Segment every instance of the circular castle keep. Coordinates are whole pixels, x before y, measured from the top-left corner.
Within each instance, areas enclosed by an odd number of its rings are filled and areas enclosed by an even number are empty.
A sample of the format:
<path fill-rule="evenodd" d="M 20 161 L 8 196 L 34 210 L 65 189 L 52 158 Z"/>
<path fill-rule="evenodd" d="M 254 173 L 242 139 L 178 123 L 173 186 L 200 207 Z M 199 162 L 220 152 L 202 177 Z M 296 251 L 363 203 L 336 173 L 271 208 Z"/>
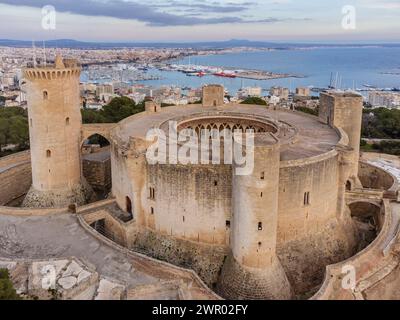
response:
<path fill-rule="evenodd" d="M 312 278 L 322 273 L 326 265 L 350 257 L 357 246 L 357 233 L 344 200 L 346 186 L 360 186 L 358 175 L 358 144 L 361 129 L 362 97 L 355 95 L 325 95 L 320 119 L 292 112 L 270 110 L 263 106 L 230 104 L 218 105 L 224 90 L 216 91 L 214 86 L 205 86 L 203 104 L 160 109 L 152 102 L 146 102 L 146 112 L 122 121 L 111 134 L 113 193 L 120 208 L 125 209 L 132 204 L 138 230 L 135 247 L 152 256 L 192 267 L 225 298 L 256 299 L 289 299 L 318 285 Z M 170 121 L 176 121 L 178 131 L 189 128 L 199 133 L 204 129 L 233 130 L 253 129 L 255 133 L 254 169 L 250 175 L 235 175 L 235 165 L 215 164 L 149 164 L 145 157 L 149 143 L 145 138 L 150 128 L 159 128 L 167 132 Z M 352 129 L 349 135 L 334 126 Z M 214 91 L 215 98 L 207 92 Z"/>
<path fill-rule="evenodd" d="M 213 84 L 204 87 L 202 104 L 161 108 L 149 98 L 145 112 L 130 117 L 115 125 L 82 125 L 79 109 L 79 68 L 76 62 L 57 57 L 54 67 L 25 69 L 28 86 L 32 171 L 32 185 L 23 202 L 24 207 L 67 207 L 74 204 L 79 206 L 90 201 L 92 190 L 83 177 L 80 150 L 83 141 L 96 132 L 110 140 L 112 190 L 110 196 L 114 203 L 107 218 L 102 210 L 102 233 L 119 244 L 157 259 L 195 271 L 204 283 L 222 297 L 229 299 L 289 299 L 310 297 L 321 287 L 327 266 L 348 259 L 367 246 L 373 239 L 364 244 L 365 236 L 356 222 L 366 212 L 372 212 L 377 233 L 384 228 L 384 208 L 382 200 L 358 206 L 357 201 L 364 196 L 364 187 L 390 189 L 395 181 L 390 175 L 364 164 L 359 164 L 359 147 L 362 112 L 362 97 L 354 93 L 332 92 L 321 93 L 319 118 L 287 110 L 275 110 L 262 106 L 223 103 L 224 88 Z M 145 139 L 150 130 L 165 132 L 166 151 L 173 150 L 174 144 L 181 148 L 184 143 L 171 138 L 171 122 L 178 133 L 191 129 L 199 135 L 206 129 L 221 132 L 254 131 L 254 160 L 252 170 L 244 175 L 236 174 L 242 166 L 235 163 L 201 161 L 197 164 L 175 162 L 171 152 L 167 152 L 168 163 L 152 163 L 146 155 L 154 145 L 155 139 Z M 99 232 L 98 216 L 93 215 L 93 207 L 84 219 Z M 211 152 L 215 139 L 211 139 L 199 149 Z M 124 222 L 116 223 L 118 217 L 123 217 Z"/>

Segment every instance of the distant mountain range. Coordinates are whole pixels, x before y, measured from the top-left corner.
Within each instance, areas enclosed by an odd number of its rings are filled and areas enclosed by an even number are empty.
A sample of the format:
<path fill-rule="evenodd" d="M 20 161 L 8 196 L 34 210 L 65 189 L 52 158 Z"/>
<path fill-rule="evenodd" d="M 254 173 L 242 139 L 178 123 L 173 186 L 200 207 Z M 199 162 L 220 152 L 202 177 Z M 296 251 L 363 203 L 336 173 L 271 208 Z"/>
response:
<path fill-rule="evenodd" d="M 368 46 L 391 47 L 400 47 L 400 43 L 387 44 L 383 43 L 358 43 L 354 44 L 314 43 L 289 43 L 267 42 L 243 40 L 239 40 L 235 39 L 227 41 L 213 42 L 195 42 L 189 43 L 181 42 L 170 43 L 162 42 L 158 43 L 142 42 L 87 42 L 68 39 L 59 39 L 55 40 L 49 40 L 45 41 L 46 47 L 54 48 L 57 47 L 61 48 L 84 49 L 101 49 L 124 48 L 137 48 L 141 47 L 162 48 L 184 48 L 207 49 L 223 49 L 237 47 L 271 48 L 282 49 L 316 47 L 364 47 Z M 0 46 L 15 47 L 32 47 L 32 41 L 4 39 L 0 39 Z M 35 41 L 37 47 L 42 46 L 42 41 Z"/>

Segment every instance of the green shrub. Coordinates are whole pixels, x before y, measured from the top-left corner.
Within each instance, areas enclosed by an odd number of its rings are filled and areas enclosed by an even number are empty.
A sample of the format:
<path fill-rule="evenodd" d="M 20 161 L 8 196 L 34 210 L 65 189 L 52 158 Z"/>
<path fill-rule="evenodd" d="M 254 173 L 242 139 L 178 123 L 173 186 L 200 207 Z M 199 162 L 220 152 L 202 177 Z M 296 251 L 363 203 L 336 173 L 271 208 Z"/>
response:
<path fill-rule="evenodd" d="M 267 102 L 263 99 L 258 97 L 248 97 L 240 104 L 247 104 L 258 105 L 262 105 L 267 106 Z"/>
<path fill-rule="evenodd" d="M 9 277 L 9 271 L 6 269 L 0 269 L 0 300 L 20 300 L 21 298 L 16 292 L 14 288 L 13 284 Z"/>

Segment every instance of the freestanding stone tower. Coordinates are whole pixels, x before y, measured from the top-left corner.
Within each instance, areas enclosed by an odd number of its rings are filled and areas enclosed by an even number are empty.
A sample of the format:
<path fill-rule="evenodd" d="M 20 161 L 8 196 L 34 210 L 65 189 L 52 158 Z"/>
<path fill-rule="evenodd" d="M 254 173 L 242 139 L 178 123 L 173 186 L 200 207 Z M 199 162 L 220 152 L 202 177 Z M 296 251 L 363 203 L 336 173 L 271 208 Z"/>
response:
<path fill-rule="evenodd" d="M 74 203 L 82 204 L 88 200 L 89 189 L 81 177 L 80 146 L 82 121 L 79 106 L 79 79 L 81 70 L 76 61 L 69 59 L 64 60 L 58 55 L 54 65 L 24 69 L 24 74 L 27 81 L 27 92 L 31 155 L 33 184 L 22 205 L 26 207 L 63 207 Z"/>

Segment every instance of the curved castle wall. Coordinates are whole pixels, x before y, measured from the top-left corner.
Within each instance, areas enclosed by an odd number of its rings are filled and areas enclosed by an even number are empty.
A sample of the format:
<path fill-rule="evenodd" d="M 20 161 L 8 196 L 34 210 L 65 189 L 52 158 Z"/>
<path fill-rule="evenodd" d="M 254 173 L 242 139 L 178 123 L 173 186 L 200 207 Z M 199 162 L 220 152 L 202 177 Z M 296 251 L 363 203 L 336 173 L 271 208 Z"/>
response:
<path fill-rule="evenodd" d="M 281 163 L 279 191 L 279 207 L 277 249 L 278 255 L 283 265 L 295 292 L 307 292 L 322 281 L 324 274 L 324 267 L 329 264 L 343 260 L 352 254 L 353 246 L 353 238 L 346 235 L 345 224 L 338 213 L 338 194 L 339 164 L 337 151 L 334 151 L 325 155 L 296 163 L 292 162 Z"/>
<path fill-rule="evenodd" d="M 25 195 L 28 191 L 32 182 L 30 155 L 29 151 L 25 151 L 8 156 L 0 158 L 0 206 L 8 205 L 11 202 Z"/>

